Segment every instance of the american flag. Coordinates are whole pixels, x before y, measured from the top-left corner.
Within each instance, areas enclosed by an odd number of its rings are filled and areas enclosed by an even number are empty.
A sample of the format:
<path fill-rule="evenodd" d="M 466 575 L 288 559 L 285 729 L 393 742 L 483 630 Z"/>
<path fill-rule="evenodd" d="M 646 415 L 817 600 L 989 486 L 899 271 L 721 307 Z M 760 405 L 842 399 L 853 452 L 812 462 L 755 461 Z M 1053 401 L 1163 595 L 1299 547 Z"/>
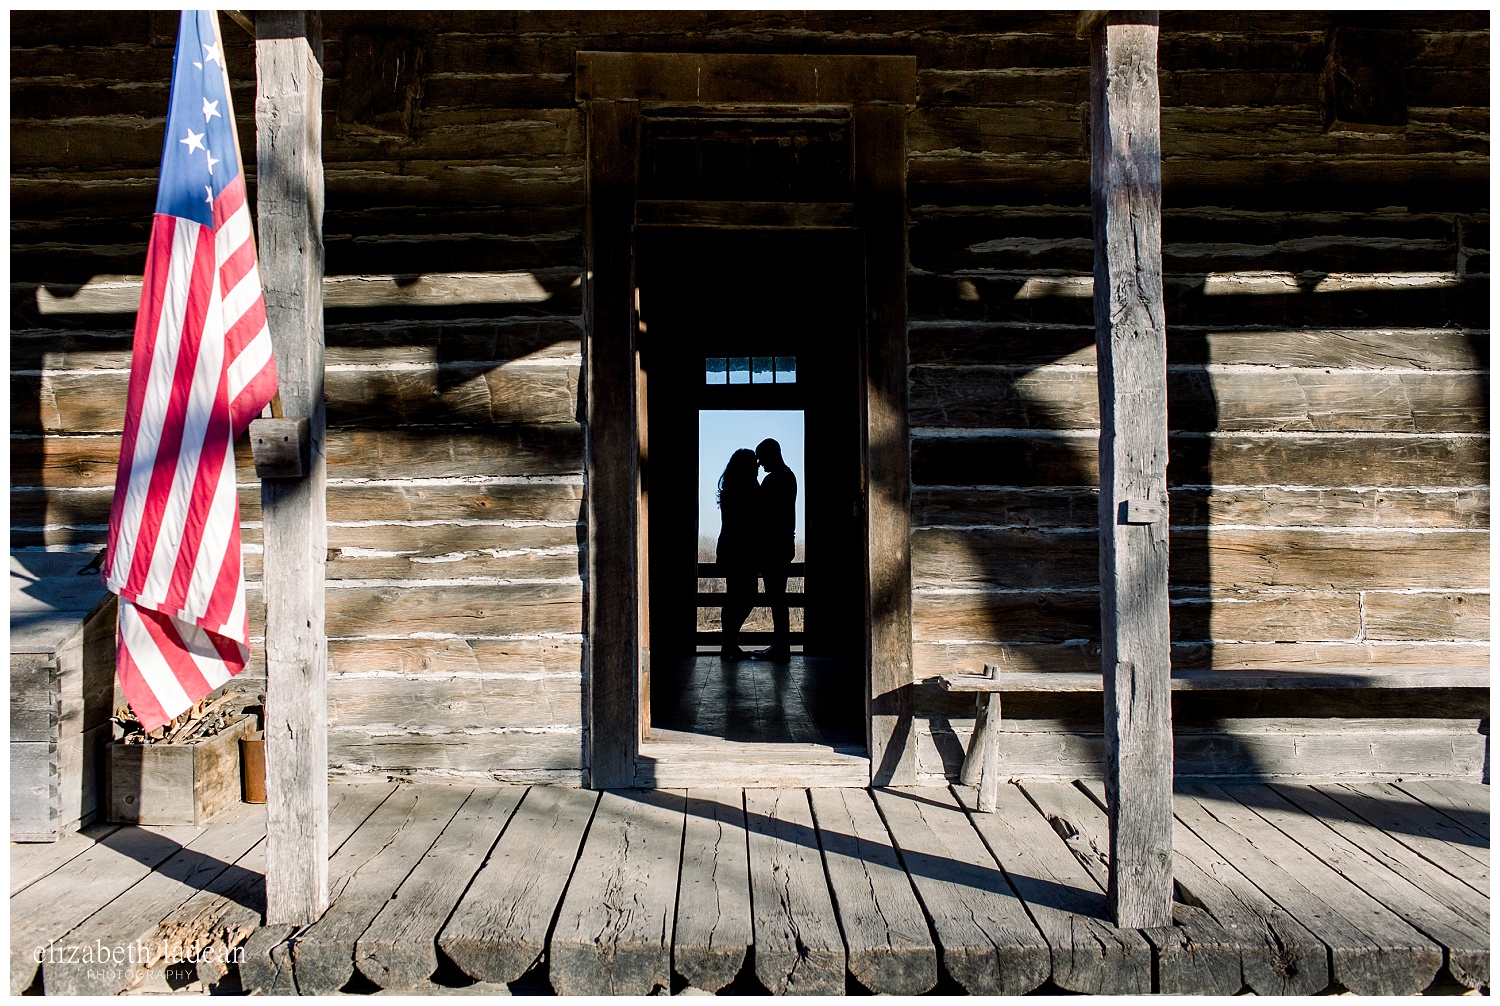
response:
<path fill-rule="evenodd" d="M 147 731 L 164 724 L 244 668 L 249 656 L 249 625 L 243 577 L 233 442 L 276 393 L 276 375 L 217 16 L 214 11 L 182 11 L 157 199 L 136 323 L 125 422 L 104 569 L 105 585 L 120 596 L 116 668 L 126 700 Z"/>

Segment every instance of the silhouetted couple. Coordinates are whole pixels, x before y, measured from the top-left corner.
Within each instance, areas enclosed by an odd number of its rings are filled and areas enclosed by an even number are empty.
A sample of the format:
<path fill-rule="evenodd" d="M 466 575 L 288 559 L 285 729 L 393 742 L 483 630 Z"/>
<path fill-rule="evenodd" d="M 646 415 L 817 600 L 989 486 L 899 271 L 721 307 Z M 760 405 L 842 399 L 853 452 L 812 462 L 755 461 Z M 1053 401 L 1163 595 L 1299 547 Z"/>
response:
<path fill-rule="evenodd" d="M 766 604 L 771 608 L 774 632 L 772 646 L 753 656 L 780 661 L 790 657 L 790 622 L 786 591 L 789 567 L 794 555 L 796 476 L 784 462 L 778 441 L 766 438 L 753 452 L 747 449 L 735 450 L 717 484 L 722 529 L 717 544 L 716 561 L 726 580 L 727 597 L 722 616 L 723 635 L 721 657 L 734 660 L 747 656 L 738 646 L 738 633 L 755 604 L 757 574 L 765 583 Z M 758 481 L 759 467 L 767 471 L 764 481 Z"/>

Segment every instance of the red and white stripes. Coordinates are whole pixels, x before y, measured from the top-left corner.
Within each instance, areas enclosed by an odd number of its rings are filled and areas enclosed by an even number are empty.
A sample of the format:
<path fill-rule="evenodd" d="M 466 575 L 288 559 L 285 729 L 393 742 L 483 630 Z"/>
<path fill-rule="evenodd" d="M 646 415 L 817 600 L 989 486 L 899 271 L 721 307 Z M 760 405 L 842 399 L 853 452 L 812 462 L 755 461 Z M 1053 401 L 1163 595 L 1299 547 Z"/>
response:
<path fill-rule="evenodd" d="M 274 395 L 276 375 L 242 174 L 214 200 L 214 228 L 177 217 L 157 213 L 151 235 L 135 337 L 120 463 L 111 513 L 106 585 L 121 596 L 118 668 L 127 700 L 147 730 L 167 721 L 242 669 L 248 659 L 248 620 L 242 574 L 233 441 Z"/>

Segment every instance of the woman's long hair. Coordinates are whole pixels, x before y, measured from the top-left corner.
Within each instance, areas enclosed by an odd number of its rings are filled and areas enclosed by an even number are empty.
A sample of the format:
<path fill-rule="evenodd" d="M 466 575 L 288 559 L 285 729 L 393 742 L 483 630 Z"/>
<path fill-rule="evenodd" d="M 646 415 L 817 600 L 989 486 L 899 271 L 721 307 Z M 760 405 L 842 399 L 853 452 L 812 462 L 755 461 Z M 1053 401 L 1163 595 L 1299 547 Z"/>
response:
<path fill-rule="evenodd" d="M 718 508 L 723 509 L 726 490 L 732 498 L 737 497 L 743 498 L 748 494 L 754 492 L 758 485 L 758 464 L 755 452 L 748 449 L 738 449 L 732 455 L 718 481 L 717 498 Z"/>

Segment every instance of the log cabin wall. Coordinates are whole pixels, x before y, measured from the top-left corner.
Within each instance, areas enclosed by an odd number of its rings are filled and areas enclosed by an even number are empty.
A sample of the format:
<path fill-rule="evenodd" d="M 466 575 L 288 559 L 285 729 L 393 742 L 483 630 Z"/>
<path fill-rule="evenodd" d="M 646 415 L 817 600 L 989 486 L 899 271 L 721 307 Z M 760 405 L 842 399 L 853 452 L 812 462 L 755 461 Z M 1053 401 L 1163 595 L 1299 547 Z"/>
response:
<path fill-rule="evenodd" d="M 908 122 L 910 399 L 915 678 L 992 661 L 1016 669 L 1097 667 L 1096 431 L 1087 138 L 1088 51 L 1069 14 L 468 13 L 324 15 L 329 487 L 330 756 L 334 770 L 585 782 L 581 345 L 585 135 L 572 77 L 577 50 L 916 54 L 921 93 Z M 1163 14 L 1160 47 L 1170 392 L 1174 660 L 1183 667 L 1466 665 L 1488 662 L 1488 16 L 1452 11 L 1344 22 L 1326 14 Z M 104 541 L 136 293 L 99 278 L 140 272 L 154 196 L 176 19 L 172 13 L 15 12 L 12 16 L 12 547 L 90 551 Z M 1291 775 L 1336 770 L 1476 775 L 1484 755 L 1484 707 L 1446 695 L 1178 700 L 1178 773 Z M 1098 698 L 1009 700 L 1002 756 L 1017 774 L 1079 771 L 1100 758 Z M 928 782 L 954 773 L 971 720 L 968 705 L 917 683 L 919 769 Z M 245 161 L 254 176 L 253 47 L 248 35 L 223 22 Z M 249 576 L 259 575 L 259 491 L 244 451 L 241 496 Z"/>

